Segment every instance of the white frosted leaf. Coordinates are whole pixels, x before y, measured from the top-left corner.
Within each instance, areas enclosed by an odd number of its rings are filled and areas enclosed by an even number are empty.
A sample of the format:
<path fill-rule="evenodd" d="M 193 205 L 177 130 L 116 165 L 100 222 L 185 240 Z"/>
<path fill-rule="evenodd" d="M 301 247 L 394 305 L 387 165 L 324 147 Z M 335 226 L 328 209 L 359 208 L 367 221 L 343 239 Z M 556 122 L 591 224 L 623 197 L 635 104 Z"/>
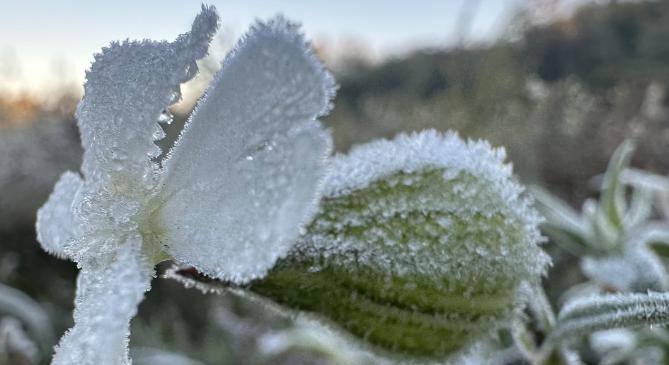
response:
<path fill-rule="evenodd" d="M 607 288 L 623 292 L 631 291 L 636 292 L 640 292 L 648 290 L 661 291 L 666 290 L 669 285 L 669 277 L 663 264 L 659 258 L 648 250 L 641 247 L 636 248 L 630 248 L 623 253 L 618 255 L 610 255 L 601 257 L 591 256 L 584 257 L 581 262 L 581 268 L 584 274 L 590 279 Z"/>
<path fill-rule="evenodd" d="M 624 170 L 628 167 L 635 144 L 628 140 L 622 143 L 616 150 L 611 158 L 602 182 L 601 209 L 600 214 L 605 215 L 607 220 L 615 227 L 622 227 L 624 221 L 623 216 L 626 209 L 626 205 L 624 193 L 624 186 L 621 180 L 621 176 Z"/>
<path fill-rule="evenodd" d="M 39 356 L 39 351 L 37 346 L 24 330 L 21 323 L 17 320 L 11 317 L 0 317 L 0 359 L 15 358 L 23 358 L 30 363 L 37 363 Z"/>
<path fill-rule="evenodd" d="M 327 364 L 342 364 L 361 365 L 365 364 L 390 365 L 395 362 L 375 356 L 355 346 L 337 332 L 303 317 L 297 317 L 294 326 L 281 330 L 268 332 L 259 337 L 257 341 L 258 352 L 265 356 L 277 357 L 284 353 L 291 351 L 304 351 L 319 355 Z"/>
<path fill-rule="evenodd" d="M 610 329 L 608 330 L 598 331 L 591 334 L 589 340 L 591 346 L 601 357 L 609 353 L 629 350 L 636 346 L 636 342 L 635 333 L 628 329 Z"/>
<path fill-rule="evenodd" d="M 73 215 L 72 207 L 75 196 L 84 183 L 77 173 L 68 171 L 62 174 L 47 202 L 38 210 L 36 227 L 37 235 L 37 239 L 40 243 L 43 249 L 53 255 L 60 257 L 67 257 L 65 250 L 65 246 L 73 237 L 73 226 L 75 222 Z"/>
<path fill-rule="evenodd" d="M 586 365 L 580 357 L 579 353 L 575 350 L 572 349 L 567 346 L 561 346 L 559 349 L 560 357 L 565 365 Z"/>
<path fill-rule="evenodd" d="M 626 184 L 645 188 L 653 191 L 666 192 L 669 188 L 669 177 L 655 174 L 643 170 L 631 168 L 626 168 L 621 175 L 621 181 Z"/>
<path fill-rule="evenodd" d="M 537 202 L 537 207 L 547 220 L 547 224 L 554 226 L 571 234 L 578 236 L 583 236 L 587 230 L 586 223 L 582 218 L 580 214 L 563 201 L 556 197 L 546 190 L 537 186 L 533 186 L 531 192 Z"/>
<path fill-rule="evenodd" d="M 133 360 L 133 365 L 205 365 L 205 364 L 181 354 L 169 352 L 164 350 L 151 348 L 133 348 L 131 352 Z"/>
<path fill-rule="evenodd" d="M 521 290 L 527 298 L 533 298 L 527 302 L 527 308 L 537 322 L 538 328 L 543 331 L 546 331 L 553 327 L 555 323 L 555 315 L 548 298 L 543 288 L 539 285 L 531 285 L 528 283 L 523 283 L 521 286 Z M 526 327 L 520 326 L 524 329 Z"/>
<path fill-rule="evenodd" d="M 636 187 L 633 191 L 630 203 L 629 208 L 625 213 L 624 220 L 625 229 L 633 229 L 644 222 L 650 219 L 653 213 L 653 203 L 654 195 L 651 190 L 641 187 Z"/>
<path fill-rule="evenodd" d="M 82 144 L 85 150 L 82 170 L 87 180 L 106 180 L 112 175 L 123 175 L 137 181 L 151 180 L 154 166 L 149 159 L 159 154 L 160 150 L 154 143 L 154 134 L 159 127 L 158 121 L 163 111 L 180 98 L 179 84 L 195 76 L 197 68 L 195 61 L 206 55 L 209 42 L 217 28 L 218 17 L 214 8 L 203 6 L 201 12 L 194 21 L 191 32 L 180 35 L 174 42 L 134 41 L 114 42 L 95 56 L 95 61 L 86 75 L 85 93 L 76 113 L 81 134 Z"/>
<path fill-rule="evenodd" d="M 559 313 L 557 323 L 549 337 L 548 341 L 557 341 L 572 338 L 577 335 L 592 333 L 596 331 L 618 328 L 637 328 L 650 325 L 667 325 L 669 321 L 669 293 L 648 292 L 647 294 L 633 293 L 625 293 L 593 296 L 574 299 L 566 304 Z"/>
<path fill-rule="evenodd" d="M 316 209 L 320 182 L 325 170 L 325 159 L 331 147 L 331 138 L 316 119 L 327 111 L 334 93 L 334 81 L 314 56 L 296 26 L 279 17 L 268 22 L 256 24 L 229 56 L 188 123 L 165 165 L 164 203 L 158 219 L 165 233 L 163 238 L 168 250 L 176 259 L 192 265 L 210 276 L 240 282 L 262 275 L 274 262 L 288 250 Z"/>
<path fill-rule="evenodd" d="M 32 338 L 37 340 L 40 346 L 40 350 L 45 354 L 49 353 L 55 340 L 51 321 L 47 312 L 36 302 L 28 295 L 18 290 L 0 283 L 0 316 L 9 316 L 5 318 L 14 318 L 20 321 L 29 332 Z"/>
<path fill-rule="evenodd" d="M 667 356 L 666 351 L 664 344 L 652 344 L 645 346 L 641 346 L 633 350 L 629 355 L 629 361 L 626 363 L 649 365 L 664 365 L 668 362 L 666 360 Z M 610 362 L 602 365 L 616 364 L 620 363 Z"/>
<path fill-rule="evenodd" d="M 141 239 L 138 235 L 130 238 L 125 242 L 121 242 L 115 255 L 107 260 L 92 260 L 81 264 L 81 270 L 78 278 L 74 317 L 74 326 L 62 338 L 57 348 L 52 365 L 108 365 L 131 364 L 128 355 L 128 341 L 130 321 L 136 313 L 138 304 L 142 301 L 144 294 L 150 287 L 153 270 L 144 260 L 141 251 Z"/>
<path fill-rule="evenodd" d="M 626 244 L 631 247 L 638 247 L 642 248 L 667 246 L 669 243 L 669 225 L 664 221 L 647 221 L 644 225 L 640 225 L 634 230 L 629 233 L 629 238 Z"/>

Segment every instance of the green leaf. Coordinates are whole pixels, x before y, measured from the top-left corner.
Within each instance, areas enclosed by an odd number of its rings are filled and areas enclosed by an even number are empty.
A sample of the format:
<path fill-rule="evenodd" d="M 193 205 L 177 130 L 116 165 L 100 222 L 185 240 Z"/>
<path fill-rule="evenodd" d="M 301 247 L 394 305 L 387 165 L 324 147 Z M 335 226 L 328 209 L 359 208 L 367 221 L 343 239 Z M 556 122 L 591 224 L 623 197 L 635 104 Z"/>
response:
<path fill-rule="evenodd" d="M 634 145 L 630 140 L 626 140 L 615 151 L 610 161 L 602 183 L 602 193 L 601 197 L 602 213 L 606 216 L 606 220 L 612 225 L 618 229 L 622 229 L 623 225 L 624 212 L 626 211 L 625 196 L 624 186 L 621 180 L 621 176 L 624 170 L 628 167 L 634 147 Z"/>

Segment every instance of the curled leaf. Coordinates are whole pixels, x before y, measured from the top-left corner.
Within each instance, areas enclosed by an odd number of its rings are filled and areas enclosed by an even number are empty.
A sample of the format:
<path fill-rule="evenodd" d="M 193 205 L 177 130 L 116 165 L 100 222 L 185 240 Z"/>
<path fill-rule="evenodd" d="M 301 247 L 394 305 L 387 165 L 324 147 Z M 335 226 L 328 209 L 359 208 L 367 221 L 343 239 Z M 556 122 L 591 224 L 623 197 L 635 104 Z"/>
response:
<path fill-rule="evenodd" d="M 53 326 L 47 312 L 36 302 L 26 294 L 16 289 L 0 283 L 0 316 L 6 316 L 6 318 L 13 318 L 20 321 L 23 326 L 28 330 L 28 334 L 39 344 L 42 355 L 46 355 L 50 353 L 52 347 L 55 342 Z"/>
<path fill-rule="evenodd" d="M 659 291 L 666 290 L 669 284 L 669 276 L 660 258 L 649 250 L 642 247 L 632 247 L 617 255 L 600 256 L 585 256 L 581 262 L 581 269 L 587 277 L 606 288 L 624 292 L 644 292 L 648 290 Z"/>
<path fill-rule="evenodd" d="M 624 213 L 627 209 L 625 199 L 625 195 L 624 186 L 621 180 L 621 176 L 629 164 L 634 148 L 634 144 L 628 140 L 622 143 L 615 151 L 610 161 L 603 179 L 602 186 L 602 194 L 601 198 L 602 204 L 601 208 L 602 210 L 601 214 L 605 215 L 608 222 L 616 228 L 622 228 L 624 224 Z"/>

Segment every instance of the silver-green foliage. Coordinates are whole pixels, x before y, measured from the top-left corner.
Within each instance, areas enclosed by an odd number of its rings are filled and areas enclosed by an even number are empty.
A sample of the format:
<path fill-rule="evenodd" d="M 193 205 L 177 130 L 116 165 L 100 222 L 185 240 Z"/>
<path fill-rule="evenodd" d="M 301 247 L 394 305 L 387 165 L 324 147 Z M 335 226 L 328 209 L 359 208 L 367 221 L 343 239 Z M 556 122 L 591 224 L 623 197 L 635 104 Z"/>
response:
<path fill-rule="evenodd" d="M 554 241 L 573 254 L 581 258 L 581 269 L 588 278 L 605 288 L 621 291 L 669 290 L 669 276 L 661 260 L 651 248 L 651 244 L 669 243 L 669 225 L 663 220 L 653 219 L 652 190 L 645 184 L 629 184 L 629 178 L 624 180 L 633 149 L 633 144 L 627 141 L 616 150 L 602 179 L 602 188 L 599 200 L 590 199 L 586 201 L 580 214 L 554 196 L 539 188 L 534 188 L 534 194 L 539 203 L 538 207 L 547 219 L 545 230 Z"/>
<path fill-rule="evenodd" d="M 0 283 L 0 364 L 4 355 L 8 355 L 7 352 L 16 351 L 24 352 L 23 355 L 31 360 L 36 361 L 51 354 L 51 349 L 56 341 L 52 323 L 45 309 L 28 295 L 16 289 Z M 17 349 L 11 349 L 19 345 Z"/>
<path fill-rule="evenodd" d="M 667 178 L 628 168 L 634 145 L 627 140 L 617 149 L 602 180 L 602 190 L 598 201 L 593 199 L 586 201 L 580 214 L 558 199 L 537 187 L 534 192 L 547 219 L 545 229 L 554 241 L 573 254 L 581 258 L 581 269 L 595 289 L 578 295 L 567 302 L 561 310 L 553 326 L 546 331 L 547 336 L 538 358 L 543 362 L 551 351 L 590 334 L 592 347 L 609 349 L 602 357 L 603 364 L 630 361 L 649 361 L 656 364 L 664 358 L 667 334 L 662 330 L 649 331 L 648 326 L 669 324 L 669 295 L 665 292 L 669 284 L 669 279 L 662 250 L 669 242 L 669 226 L 666 213 L 669 184 Z M 617 328 L 630 328 L 638 330 L 625 332 L 625 336 L 614 336 L 620 333 L 608 331 Z M 608 291 L 617 292 L 612 294 L 601 293 Z"/>

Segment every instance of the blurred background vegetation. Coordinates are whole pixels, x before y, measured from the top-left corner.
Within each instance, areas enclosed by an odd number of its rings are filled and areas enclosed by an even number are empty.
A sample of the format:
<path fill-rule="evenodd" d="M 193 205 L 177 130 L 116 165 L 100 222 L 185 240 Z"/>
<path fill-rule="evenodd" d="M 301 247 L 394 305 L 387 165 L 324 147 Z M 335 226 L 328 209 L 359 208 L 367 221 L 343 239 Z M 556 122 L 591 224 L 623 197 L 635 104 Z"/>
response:
<path fill-rule="evenodd" d="M 337 151 L 345 151 L 355 144 L 405 131 L 425 129 L 457 130 L 465 137 L 489 139 L 495 146 L 505 146 L 519 179 L 526 184 L 539 184 L 575 206 L 596 193 L 591 179 L 603 172 L 614 149 L 627 137 L 638 140 L 632 166 L 662 174 L 669 172 L 669 1 L 608 1 L 586 2 L 567 17 L 552 17 L 548 8 L 521 7 L 497 41 L 482 45 L 457 45 L 442 49 L 418 49 L 398 57 L 372 61 L 363 45 L 352 45 L 349 50 L 335 59 L 328 58 L 327 45 L 315 45 L 330 66 L 340 86 L 333 111 L 324 121 L 333 131 Z M 75 89 L 64 87 L 46 100 L 26 95 L 0 95 L 0 363 L 35 364 L 47 361 L 50 346 L 71 323 L 76 268 L 73 264 L 43 253 L 35 239 L 34 226 L 35 211 L 46 199 L 57 177 L 66 169 L 77 170 L 82 152 L 73 114 L 80 96 Z M 203 294 L 170 280 L 154 280 L 153 289 L 141 306 L 139 315 L 133 322 L 132 343 L 136 364 L 314 364 L 368 362 L 355 354 L 334 356 L 327 351 L 329 339 L 323 337 L 321 346 L 302 342 L 305 333 L 320 333 L 306 324 L 292 322 L 238 298 Z M 570 257 L 550 244 L 546 247 L 557 261 L 551 274 L 573 283 L 582 280 L 570 264 Z M 200 91 L 217 69 L 218 59 L 208 58 L 201 63 L 202 74 L 190 86 Z M 167 135 L 175 136 L 195 101 L 191 97 L 175 107 L 176 121 Z M 46 326 L 31 325 L 25 317 L 49 318 Z M 2 305 L 11 290 L 19 290 L 14 303 Z"/>

